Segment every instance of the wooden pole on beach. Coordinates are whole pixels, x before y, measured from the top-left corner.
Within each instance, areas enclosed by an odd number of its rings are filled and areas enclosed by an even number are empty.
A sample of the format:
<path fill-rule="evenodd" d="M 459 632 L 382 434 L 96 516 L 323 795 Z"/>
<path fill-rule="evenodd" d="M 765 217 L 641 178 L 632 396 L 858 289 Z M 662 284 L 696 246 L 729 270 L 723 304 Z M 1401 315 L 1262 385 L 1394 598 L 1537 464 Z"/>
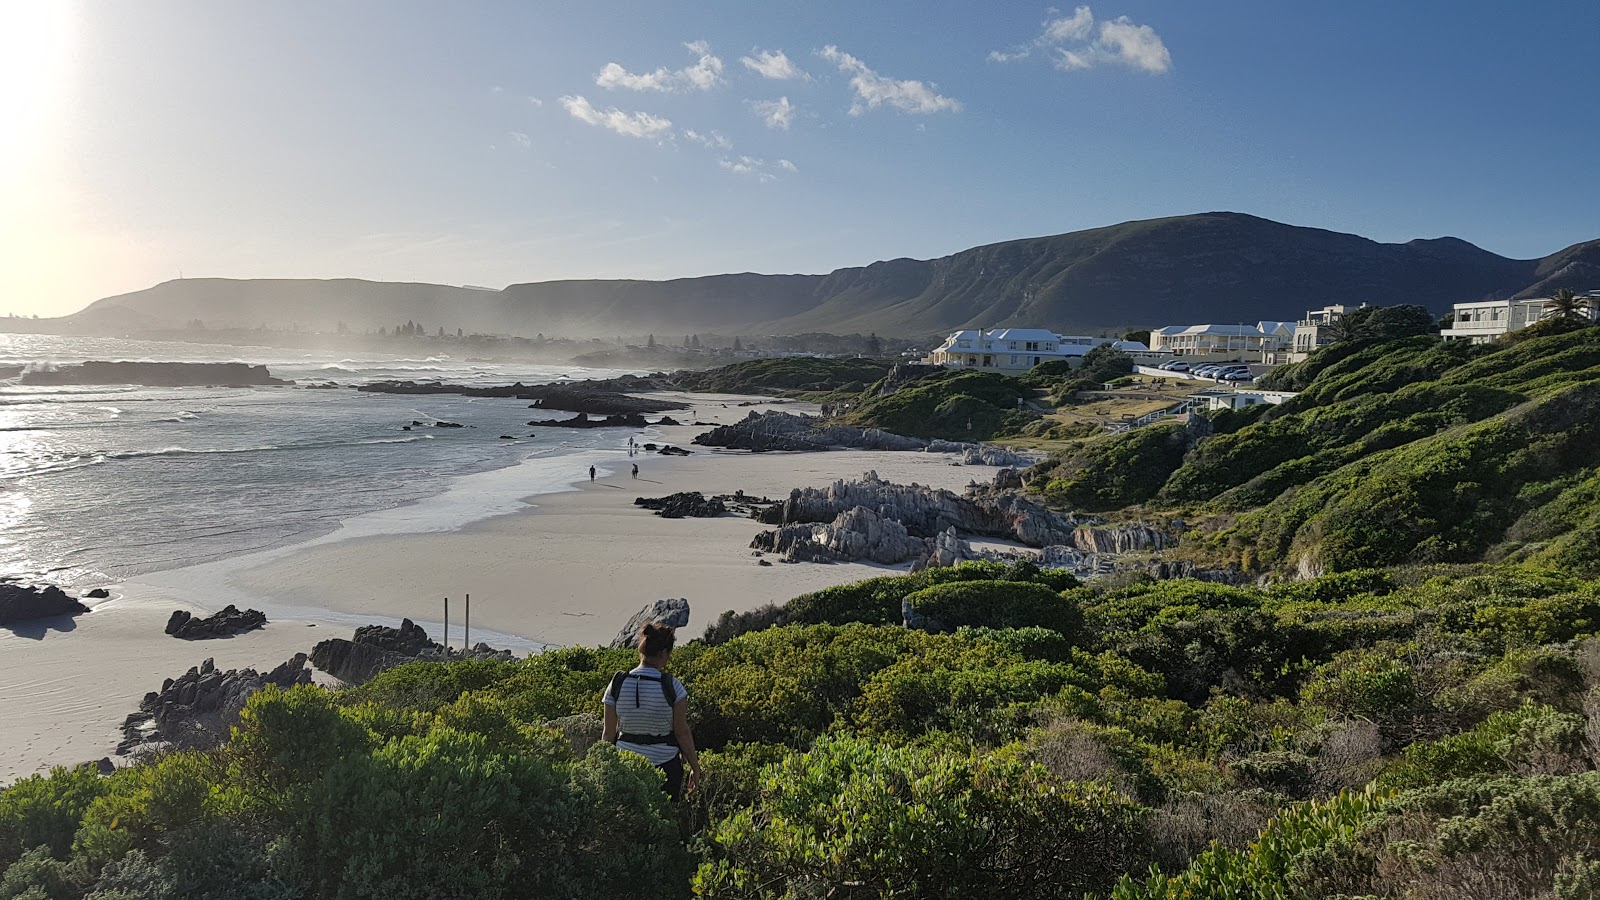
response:
<path fill-rule="evenodd" d="M 449 597 L 444 597 L 444 644 L 446 657 L 448 657 L 450 643 L 449 634 Z"/>
<path fill-rule="evenodd" d="M 465 595 L 465 624 L 463 646 L 463 651 L 469 650 L 471 646 L 470 641 L 470 593 Z"/>

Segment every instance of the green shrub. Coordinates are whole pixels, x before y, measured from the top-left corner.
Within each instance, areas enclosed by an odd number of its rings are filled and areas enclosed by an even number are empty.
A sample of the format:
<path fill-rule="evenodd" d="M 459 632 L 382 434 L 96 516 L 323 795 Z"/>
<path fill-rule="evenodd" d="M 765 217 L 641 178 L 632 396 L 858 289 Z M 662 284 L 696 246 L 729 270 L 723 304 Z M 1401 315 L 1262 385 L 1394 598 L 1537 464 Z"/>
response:
<path fill-rule="evenodd" d="M 695 877 L 695 892 L 700 896 L 770 898 L 813 896 L 848 885 L 849 896 L 954 898 L 996 896 L 1081 898 L 1086 891 L 1104 890 L 1119 873 L 1138 863 L 1145 854 L 1141 810 L 1103 786 L 1060 782 L 1040 768 L 1015 761 L 983 760 L 911 747 L 888 747 L 847 739 L 829 739 L 766 770 L 759 805 L 722 820 L 707 837 L 710 855 Z"/>
<path fill-rule="evenodd" d="M 47 776 L 29 776 L 0 791 L 0 872 L 25 853 L 42 846 L 55 858 L 66 858 L 81 819 L 91 803 L 106 792 L 110 784 L 91 767 L 72 769 L 57 767 Z"/>
<path fill-rule="evenodd" d="M 915 613 L 926 618 L 933 630 L 950 630 L 964 626 L 999 628 L 1043 627 L 1070 637 L 1074 636 L 1082 622 L 1082 615 L 1075 602 L 1042 585 L 1007 581 L 950 582 L 922 589 L 906 596 L 906 602 Z"/>

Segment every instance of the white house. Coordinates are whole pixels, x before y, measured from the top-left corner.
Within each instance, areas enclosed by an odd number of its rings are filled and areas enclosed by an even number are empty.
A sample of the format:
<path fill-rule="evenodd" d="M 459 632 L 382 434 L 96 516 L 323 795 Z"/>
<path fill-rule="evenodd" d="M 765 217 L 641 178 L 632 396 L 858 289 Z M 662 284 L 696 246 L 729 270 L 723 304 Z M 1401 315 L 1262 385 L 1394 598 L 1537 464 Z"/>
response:
<path fill-rule="evenodd" d="M 1288 362 L 1302 362 L 1313 352 L 1333 342 L 1331 326 L 1359 308 L 1365 307 L 1365 302 L 1359 307 L 1354 307 L 1342 304 L 1333 304 L 1325 306 L 1319 310 L 1308 310 L 1300 321 L 1296 323 L 1293 333 L 1292 348 L 1287 358 Z"/>
<path fill-rule="evenodd" d="M 1235 324 L 1171 325 L 1152 330 L 1151 350 L 1183 356 L 1234 357 L 1287 349 L 1292 343 L 1295 327 L 1295 323 L 1263 321 L 1253 325 Z"/>
<path fill-rule="evenodd" d="M 1075 363 L 1091 349 L 1105 343 L 1111 343 L 1119 349 L 1132 353 L 1148 352 L 1148 348 L 1140 342 L 1115 341 L 1102 337 L 1062 335 L 1046 329 L 1004 328 L 992 330 L 970 329 L 953 333 L 923 361 L 931 364 L 954 367 L 966 367 L 1012 374 L 1024 372 L 1042 363 L 1057 360 Z"/>
<path fill-rule="evenodd" d="M 1494 300 L 1454 304 L 1454 322 L 1440 333 L 1447 340 L 1467 340 L 1475 344 L 1491 343 L 1504 334 L 1520 330 L 1539 321 L 1551 313 L 1550 298 L 1530 298 L 1519 300 Z M 1592 291 L 1580 296 L 1589 301 L 1587 314 L 1593 320 L 1600 311 L 1600 292 Z"/>

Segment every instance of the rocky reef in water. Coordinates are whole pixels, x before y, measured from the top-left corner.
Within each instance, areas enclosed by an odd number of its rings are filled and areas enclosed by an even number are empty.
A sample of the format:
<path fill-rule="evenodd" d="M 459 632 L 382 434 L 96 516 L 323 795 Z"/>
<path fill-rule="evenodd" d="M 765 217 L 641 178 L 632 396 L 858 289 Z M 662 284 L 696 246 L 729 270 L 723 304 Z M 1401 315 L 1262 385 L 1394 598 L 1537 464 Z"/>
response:
<path fill-rule="evenodd" d="M 472 397 L 505 398 L 535 401 L 530 408 L 534 408 L 591 414 L 601 416 L 668 412 L 688 408 L 688 404 L 627 394 L 618 389 L 611 389 L 584 384 L 562 385 L 525 385 L 519 382 L 511 385 L 491 386 L 477 386 L 403 380 L 394 380 L 361 385 L 355 389 L 362 392 L 413 395 L 447 394 Z"/>
<path fill-rule="evenodd" d="M 249 386 L 284 385 L 294 383 L 272 377 L 266 366 L 237 363 L 90 361 L 81 364 L 23 370 L 20 378 L 20 384 L 53 386 L 126 384 L 167 387 L 202 386 Z"/>
<path fill-rule="evenodd" d="M 0 579 L 0 626 L 51 617 L 76 615 L 90 611 L 87 607 L 57 587 L 50 585 L 27 585 Z"/>

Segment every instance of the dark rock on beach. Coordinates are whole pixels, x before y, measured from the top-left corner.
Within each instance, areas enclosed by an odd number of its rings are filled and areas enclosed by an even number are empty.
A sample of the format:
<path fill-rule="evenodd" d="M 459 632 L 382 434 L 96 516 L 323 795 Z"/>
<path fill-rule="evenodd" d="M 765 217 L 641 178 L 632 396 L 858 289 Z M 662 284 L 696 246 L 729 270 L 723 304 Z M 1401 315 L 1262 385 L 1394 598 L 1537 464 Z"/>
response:
<path fill-rule="evenodd" d="M 90 599 L 104 599 L 109 598 L 110 592 L 105 588 L 94 588 L 85 593 L 83 597 Z"/>
<path fill-rule="evenodd" d="M 492 659 L 509 661 L 515 657 L 509 650 L 499 650 L 480 643 L 469 650 L 448 649 L 430 639 L 426 631 L 406 618 L 398 628 L 376 625 L 358 627 L 352 639 L 330 639 L 316 644 L 310 656 L 311 662 L 320 670 L 348 684 L 362 684 L 383 671 L 409 662 L 469 659 Z"/>
<path fill-rule="evenodd" d="M 186 640 L 199 640 L 229 637 L 263 627 L 268 623 L 264 613 L 258 610 L 240 610 L 230 604 L 214 615 L 204 618 L 196 617 L 184 610 L 174 610 L 165 629 L 166 634 Z"/>
<path fill-rule="evenodd" d="M 359 392 L 418 395 L 444 394 L 474 397 L 505 398 L 534 401 L 533 407 L 546 409 L 603 415 L 634 413 L 657 413 L 688 408 L 685 403 L 635 396 L 612 388 L 583 385 L 525 385 L 521 383 L 491 387 L 450 384 L 441 382 L 387 381 L 357 386 Z M 638 383 L 639 388 L 651 387 L 646 383 Z M 615 387 L 624 387 L 629 385 L 618 382 Z"/>
<path fill-rule="evenodd" d="M 26 585 L 0 579 L 0 625 L 15 623 L 50 617 L 75 615 L 88 612 L 88 608 L 54 585 Z"/>
<path fill-rule="evenodd" d="M 659 498 L 635 498 L 634 505 L 655 511 L 659 516 L 670 519 L 685 518 L 707 518 L 720 516 L 728 513 L 728 507 L 721 498 L 706 499 L 700 492 L 682 492 Z"/>
<path fill-rule="evenodd" d="M 643 627 L 647 624 L 665 625 L 672 628 L 679 628 L 687 626 L 690 616 L 690 607 L 687 599 L 677 598 L 669 598 L 655 601 L 647 605 L 632 617 L 619 632 L 610 645 L 613 649 L 633 649 L 637 647 L 638 638 Z"/>

